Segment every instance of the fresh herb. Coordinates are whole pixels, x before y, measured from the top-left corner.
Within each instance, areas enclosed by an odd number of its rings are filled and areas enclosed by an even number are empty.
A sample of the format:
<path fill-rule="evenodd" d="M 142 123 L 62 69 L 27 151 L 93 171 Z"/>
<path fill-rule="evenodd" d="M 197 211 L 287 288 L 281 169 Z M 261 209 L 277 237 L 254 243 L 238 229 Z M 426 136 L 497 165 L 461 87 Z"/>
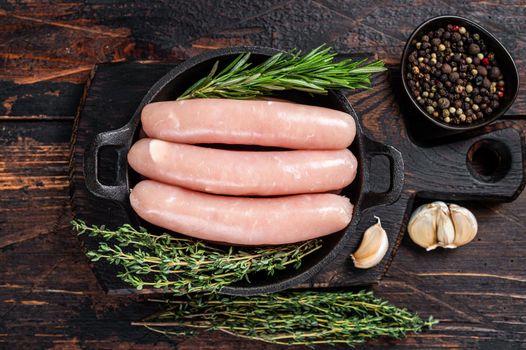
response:
<path fill-rule="evenodd" d="M 279 53 L 269 58 L 263 63 L 253 66 L 249 61 L 251 54 L 247 53 L 241 54 L 226 67 L 217 74 L 219 61 L 216 61 L 209 74 L 188 88 L 177 100 L 182 100 L 196 98 L 215 98 L 248 99 L 271 94 L 276 91 L 285 90 L 297 90 L 317 94 L 326 94 L 329 89 L 346 89 L 367 88 L 371 86 L 370 78 L 372 74 L 385 71 L 382 60 L 366 64 L 366 60 L 354 61 L 347 59 L 336 62 L 333 61 L 337 53 L 331 53 L 331 48 L 323 45 L 302 56 L 300 51 L 289 53 Z"/>
<path fill-rule="evenodd" d="M 139 290 L 146 286 L 160 288 L 178 295 L 199 292 L 219 292 L 224 286 L 244 279 L 248 281 L 248 275 L 261 271 L 271 276 L 277 271 L 288 267 L 299 268 L 304 257 L 319 249 L 322 245 L 318 239 L 301 243 L 277 246 L 252 248 L 228 247 L 219 247 L 198 240 L 176 237 L 166 233 L 159 235 L 151 234 L 143 228 L 136 229 L 127 224 L 111 231 L 103 226 L 89 226 L 81 220 L 73 220 L 71 224 L 77 233 L 102 238 L 97 249 L 87 252 L 87 256 L 93 261 L 104 260 L 123 269 L 117 276 Z"/>
<path fill-rule="evenodd" d="M 426 322 L 417 315 L 396 307 L 368 292 L 319 292 L 303 291 L 247 297 L 231 297 L 208 295 L 184 301 L 168 300 L 153 300 L 163 304 L 163 310 L 134 325 L 144 326 L 151 330 L 168 335 L 184 335 L 191 334 L 197 330 L 217 330 L 240 337 L 277 344 L 298 345 L 333 344 L 341 343 L 351 345 L 358 344 L 382 336 L 398 338 L 404 337 L 408 332 L 419 332 L 437 323 L 431 316 Z"/>

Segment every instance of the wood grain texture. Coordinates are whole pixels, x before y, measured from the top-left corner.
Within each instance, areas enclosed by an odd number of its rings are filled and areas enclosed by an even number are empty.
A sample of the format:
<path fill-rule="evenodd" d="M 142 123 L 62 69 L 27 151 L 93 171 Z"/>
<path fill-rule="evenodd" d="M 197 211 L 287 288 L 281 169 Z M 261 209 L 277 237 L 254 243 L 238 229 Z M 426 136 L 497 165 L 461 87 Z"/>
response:
<path fill-rule="evenodd" d="M 141 1 L 0 1 L 0 185 L 0 336 L 0 349 L 191 349 L 202 348 L 273 349 L 277 347 L 234 338 L 220 333 L 209 333 L 186 339 L 167 339 L 128 325 L 129 321 L 138 319 L 152 311 L 147 304 L 135 299 L 110 297 L 99 288 L 86 260 L 81 254 L 77 238 L 72 235 L 67 224 L 71 215 L 68 203 L 67 158 L 72 120 L 82 95 L 83 85 L 95 63 L 134 60 L 178 61 L 206 50 L 230 45 L 249 44 L 308 49 L 327 41 L 342 53 L 374 52 L 393 66 L 398 63 L 405 39 L 418 23 L 433 15 L 454 13 L 475 19 L 501 39 L 518 63 L 522 83 L 520 96 L 508 113 L 507 125 L 522 131 L 526 128 L 525 54 L 526 8 L 522 2 L 370 1 L 363 4 L 344 0 L 292 1 L 159 1 L 154 3 Z M 481 230 L 475 242 L 457 250 L 426 253 L 404 238 L 387 276 L 374 289 L 377 294 L 424 316 L 433 314 L 443 322 L 432 331 L 400 341 L 382 340 L 361 348 L 462 348 L 515 349 L 523 347 L 526 340 L 525 298 L 526 266 L 526 195 L 522 194 L 511 204 L 466 204 L 478 218 Z M 391 122 L 390 111 L 400 108 L 387 76 L 376 84 L 375 89 L 350 96 L 350 100 L 364 120 L 367 133 L 384 142 L 394 140 L 406 130 Z"/>

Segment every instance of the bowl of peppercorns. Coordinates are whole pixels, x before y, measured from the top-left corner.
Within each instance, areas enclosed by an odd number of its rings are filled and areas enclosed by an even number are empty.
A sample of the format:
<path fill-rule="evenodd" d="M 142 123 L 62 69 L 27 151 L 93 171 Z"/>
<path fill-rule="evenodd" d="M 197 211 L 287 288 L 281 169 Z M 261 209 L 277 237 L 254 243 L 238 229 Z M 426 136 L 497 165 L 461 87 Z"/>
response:
<path fill-rule="evenodd" d="M 451 130 L 468 130 L 480 127 L 494 121 L 506 112 L 513 103 L 518 93 L 519 81 L 519 74 L 512 57 L 502 44 L 490 33 L 478 24 L 468 19 L 456 16 L 439 16 L 428 20 L 421 24 L 411 35 L 405 46 L 401 63 L 401 70 L 403 86 L 409 98 L 419 112 L 436 125 Z"/>

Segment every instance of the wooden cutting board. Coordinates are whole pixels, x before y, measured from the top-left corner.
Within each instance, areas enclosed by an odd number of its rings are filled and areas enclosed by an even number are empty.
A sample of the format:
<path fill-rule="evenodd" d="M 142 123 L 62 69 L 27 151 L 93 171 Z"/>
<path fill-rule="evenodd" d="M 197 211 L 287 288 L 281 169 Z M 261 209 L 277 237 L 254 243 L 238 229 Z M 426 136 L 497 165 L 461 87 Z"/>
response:
<path fill-rule="evenodd" d="M 388 95 L 392 97 L 390 102 L 381 97 L 376 100 L 374 87 L 363 98 L 370 98 L 372 108 L 379 103 L 385 104 L 382 119 L 372 118 L 365 114 L 360 116 L 366 134 L 373 139 L 396 147 L 403 155 L 405 179 L 401 196 L 393 204 L 374 207 L 365 210 L 350 246 L 356 246 L 361 238 L 361 233 L 376 221 L 373 216 L 379 216 L 389 237 L 388 258 L 374 268 L 367 270 L 356 270 L 348 257 L 349 251 L 337 258 L 319 274 L 299 287 L 341 287 L 366 285 L 377 282 L 386 272 L 402 240 L 410 214 L 416 205 L 434 200 L 459 202 L 468 201 L 510 201 L 517 197 L 524 187 L 524 141 L 519 130 L 510 127 L 504 122 L 497 122 L 482 129 L 468 134 L 447 134 L 418 118 L 414 111 L 407 109 L 408 104 L 400 94 L 401 84 L 398 69 L 391 69 L 387 76 Z M 173 68 L 176 64 L 146 63 L 118 63 L 97 65 L 93 71 L 85 90 L 75 121 L 72 140 L 73 148 L 70 165 L 72 205 L 76 216 L 91 224 L 105 224 L 113 228 L 127 222 L 125 210 L 119 204 L 92 196 L 86 189 L 83 172 L 84 150 L 95 135 L 101 132 L 118 128 L 126 123 L 133 114 L 145 93 L 157 80 Z M 108 292 L 117 294 L 138 292 L 115 277 L 119 269 L 104 262 L 91 264 L 99 282 Z M 389 176 L 391 165 L 385 155 L 372 158 L 372 178 L 370 186 L 376 193 L 386 192 L 391 186 Z M 101 181 L 110 183 L 114 180 L 116 171 L 114 154 L 111 149 L 101 151 Z M 86 249 L 94 249 L 97 245 L 96 239 L 81 237 Z"/>

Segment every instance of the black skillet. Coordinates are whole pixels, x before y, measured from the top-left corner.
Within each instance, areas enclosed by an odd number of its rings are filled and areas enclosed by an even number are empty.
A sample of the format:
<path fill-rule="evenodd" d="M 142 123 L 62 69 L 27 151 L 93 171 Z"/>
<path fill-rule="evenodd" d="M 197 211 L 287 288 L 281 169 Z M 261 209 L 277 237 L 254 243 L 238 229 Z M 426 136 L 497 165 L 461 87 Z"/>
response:
<path fill-rule="evenodd" d="M 343 93 L 336 91 L 332 91 L 326 96 L 294 92 L 285 92 L 277 96 L 295 102 L 326 107 L 346 112 L 354 118 L 357 126 L 357 135 L 350 149 L 356 157 L 359 165 L 357 177 L 353 184 L 343 190 L 342 194 L 348 197 L 355 206 L 351 223 L 343 230 L 323 238 L 323 247 L 305 260 L 298 270 L 291 268 L 281 271 L 273 276 L 257 275 L 251 277 L 250 282 L 240 282 L 223 288 L 222 293 L 234 295 L 250 295 L 280 291 L 299 284 L 312 277 L 341 253 L 350 254 L 355 247 L 349 244 L 351 236 L 361 233 L 356 231 L 363 210 L 371 207 L 389 204 L 397 200 L 400 195 L 404 180 L 404 167 L 401 153 L 393 147 L 379 143 L 368 138 L 363 134 L 359 119 Z M 126 156 L 131 145 L 137 140 L 140 127 L 140 117 L 142 108 L 148 103 L 167 100 L 173 100 L 198 79 L 208 74 L 214 63 L 219 60 L 220 66 L 225 66 L 240 53 L 252 52 L 251 62 L 258 63 L 281 51 L 275 49 L 260 47 L 237 47 L 213 51 L 190 59 L 176 67 L 158 81 L 148 92 L 127 124 L 118 129 L 97 134 L 84 154 L 84 169 L 86 186 L 93 195 L 119 203 L 128 213 L 128 224 L 147 226 L 157 232 L 163 229 L 150 226 L 135 215 L 130 207 L 128 197 L 130 189 L 138 182 L 139 178 L 128 166 Z M 372 193 L 370 180 L 371 159 L 378 155 L 386 156 L 390 161 L 390 189 L 383 193 Z M 101 148 L 108 146 L 114 148 L 118 155 L 116 182 L 113 186 L 101 184 L 98 172 L 98 155 Z"/>

